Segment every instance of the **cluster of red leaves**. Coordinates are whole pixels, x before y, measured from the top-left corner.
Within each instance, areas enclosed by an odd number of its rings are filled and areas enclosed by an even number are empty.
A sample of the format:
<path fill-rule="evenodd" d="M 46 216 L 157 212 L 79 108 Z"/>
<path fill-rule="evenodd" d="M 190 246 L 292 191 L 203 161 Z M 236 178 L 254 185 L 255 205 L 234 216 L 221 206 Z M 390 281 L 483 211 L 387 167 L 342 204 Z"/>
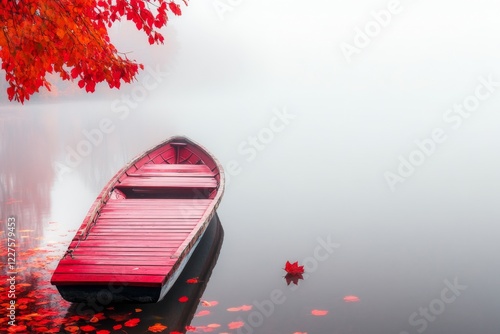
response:
<path fill-rule="evenodd" d="M 77 0 L 71 1 L 49 0 L 26 0 L 20 1 L 0 0 L 0 20 L 2 27 L 0 34 L 0 55 L 1 67 L 5 72 L 5 78 L 8 83 L 7 93 L 9 100 L 24 102 L 42 87 L 51 88 L 46 76 L 50 73 L 57 73 L 63 80 L 77 80 L 80 88 L 84 88 L 88 92 L 94 92 L 96 84 L 105 81 L 112 88 L 119 88 L 122 81 L 127 83 L 133 80 L 138 71 L 144 67 L 119 53 L 109 39 L 108 30 L 114 22 L 124 19 L 133 22 L 137 29 L 145 33 L 150 44 L 163 43 L 164 38 L 159 31 L 168 22 L 167 11 L 181 16 L 180 6 L 172 0 Z"/>

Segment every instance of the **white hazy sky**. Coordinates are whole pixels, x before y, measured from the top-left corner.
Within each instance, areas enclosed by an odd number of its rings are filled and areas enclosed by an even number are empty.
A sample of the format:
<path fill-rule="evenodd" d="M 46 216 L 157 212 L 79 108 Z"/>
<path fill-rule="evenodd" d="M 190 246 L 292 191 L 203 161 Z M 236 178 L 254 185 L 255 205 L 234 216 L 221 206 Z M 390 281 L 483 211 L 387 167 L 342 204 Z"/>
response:
<path fill-rule="evenodd" d="M 152 134 L 146 143 L 152 145 L 170 132 L 191 134 L 204 142 L 216 132 L 225 145 L 213 144 L 222 150 L 222 160 L 243 159 L 237 148 L 248 136 L 257 134 L 268 124 L 273 108 L 287 108 L 298 119 L 271 145 L 291 155 L 297 146 L 309 142 L 327 142 L 331 155 L 347 160 L 339 167 L 356 169 L 384 187 L 383 172 L 398 168 L 398 155 L 408 156 L 415 148 L 414 141 L 428 137 L 434 128 L 441 127 L 452 140 L 446 142 L 448 149 L 435 156 L 450 164 L 467 164 L 469 154 L 484 152 L 483 157 L 490 162 L 482 167 L 492 171 L 499 165 L 495 155 L 488 153 L 497 150 L 500 93 L 493 93 L 457 131 L 442 120 L 446 111 L 472 94 L 482 77 L 500 81 L 500 2 L 492 0 L 464 1 L 387 0 L 381 1 L 284 1 L 192 0 L 181 17 L 171 17 L 169 26 L 165 30 L 165 46 L 150 46 L 142 33 L 137 32 L 132 24 L 122 23 L 113 27 L 112 38 L 119 50 L 149 67 L 169 72 L 168 77 L 130 112 L 135 115 L 119 122 L 126 128 L 142 125 Z M 53 100 L 50 108 L 57 110 L 72 110 L 71 115 L 95 113 L 86 120 L 96 123 L 100 117 L 117 118 L 112 106 L 120 96 L 132 94 L 149 74 L 145 72 L 138 77 L 138 82 L 112 91 L 103 85 L 97 94 L 81 94 Z M 356 44 L 357 31 L 376 26 L 375 14 L 391 10 L 392 14 L 371 38 L 367 47 Z M 358 48 L 348 63 L 341 49 L 343 43 Z M 23 106 L 13 103 L 8 104 L 8 109 L 34 110 L 37 100 Z M 452 163 L 448 155 L 458 150 L 463 153 Z M 441 174 L 437 174 L 427 180 L 439 178 Z M 463 169 L 474 174 L 472 167 Z"/>

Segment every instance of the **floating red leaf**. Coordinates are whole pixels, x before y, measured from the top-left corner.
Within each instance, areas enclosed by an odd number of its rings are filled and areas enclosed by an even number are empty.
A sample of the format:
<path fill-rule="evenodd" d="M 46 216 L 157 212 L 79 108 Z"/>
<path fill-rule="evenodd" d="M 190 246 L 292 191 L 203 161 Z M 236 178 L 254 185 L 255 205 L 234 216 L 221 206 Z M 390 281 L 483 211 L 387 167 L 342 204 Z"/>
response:
<path fill-rule="evenodd" d="M 243 306 L 236 307 L 232 307 L 227 309 L 227 311 L 232 312 L 244 311 L 248 311 L 252 309 L 253 306 L 251 305 L 241 305 Z"/>
<path fill-rule="evenodd" d="M 85 332 L 90 332 L 95 330 L 95 327 L 94 327 L 90 325 L 84 325 L 86 326 L 81 326 L 80 329 Z"/>
<path fill-rule="evenodd" d="M 311 311 L 311 314 L 315 316 L 324 316 L 328 314 L 328 311 L 326 310 L 321 310 L 315 309 Z"/>
<path fill-rule="evenodd" d="M 246 324 L 244 322 L 240 321 L 234 321 L 236 322 L 231 322 L 228 324 L 228 328 L 231 329 L 237 329 L 242 327 Z"/>
<path fill-rule="evenodd" d="M 293 275 L 300 275 L 304 273 L 304 267 L 303 265 L 301 266 L 298 265 L 298 261 L 291 263 L 288 261 L 287 261 L 284 269 L 288 274 Z"/>
<path fill-rule="evenodd" d="M 140 319 L 138 318 L 133 318 L 129 320 L 124 323 L 124 326 L 129 327 L 133 327 L 137 326 L 140 321 Z"/>
<path fill-rule="evenodd" d="M 178 301 L 182 303 L 184 303 L 188 301 L 190 299 L 186 296 L 183 296 L 179 298 Z"/>
<path fill-rule="evenodd" d="M 167 327 L 168 326 L 163 325 L 160 323 L 156 323 L 148 328 L 149 331 L 152 332 L 156 333 L 164 331 Z"/>
<path fill-rule="evenodd" d="M 360 298 L 356 296 L 352 295 L 348 295 L 343 298 L 343 300 L 346 302 L 359 302 L 360 300 Z"/>
<path fill-rule="evenodd" d="M 193 316 L 198 317 L 209 315 L 210 313 L 210 311 L 208 310 L 202 310 L 200 311 Z"/>

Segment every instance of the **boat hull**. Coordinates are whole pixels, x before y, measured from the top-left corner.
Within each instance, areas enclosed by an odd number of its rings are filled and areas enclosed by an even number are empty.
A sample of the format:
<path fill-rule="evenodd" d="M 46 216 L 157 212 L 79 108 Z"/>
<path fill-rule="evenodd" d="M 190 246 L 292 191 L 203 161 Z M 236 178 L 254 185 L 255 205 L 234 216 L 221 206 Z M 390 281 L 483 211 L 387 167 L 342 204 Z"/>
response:
<path fill-rule="evenodd" d="M 96 304 L 100 307 L 110 304 L 123 303 L 155 303 L 161 301 L 170 290 L 177 280 L 178 276 L 182 274 L 183 270 L 190 265 L 189 261 L 194 253 L 205 251 L 206 246 L 202 250 L 195 246 L 190 253 L 184 259 L 185 263 L 176 272 L 176 277 L 174 277 L 166 284 L 160 287 L 145 287 L 120 284 L 116 282 L 111 282 L 107 285 L 60 285 L 56 286 L 62 297 L 66 300 L 75 303 L 79 303 Z M 216 243 L 222 239 L 223 231 L 217 213 L 212 218 L 206 230 L 199 241 L 200 243 L 203 239 L 205 243 Z"/>

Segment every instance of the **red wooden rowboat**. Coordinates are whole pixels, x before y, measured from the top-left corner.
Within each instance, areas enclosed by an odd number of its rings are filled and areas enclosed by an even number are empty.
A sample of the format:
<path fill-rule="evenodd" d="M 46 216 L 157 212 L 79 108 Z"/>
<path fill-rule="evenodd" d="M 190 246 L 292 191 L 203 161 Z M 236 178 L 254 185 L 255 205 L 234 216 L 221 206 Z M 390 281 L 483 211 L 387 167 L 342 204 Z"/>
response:
<path fill-rule="evenodd" d="M 222 196 L 224 187 L 224 174 L 221 166 L 214 157 L 199 145 L 184 137 L 173 137 L 146 152 L 133 160 L 118 172 L 107 184 L 96 199 L 52 276 L 51 283 L 56 286 L 64 299 L 73 302 L 96 300 L 101 303 L 122 302 L 157 302 L 164 297 L 182 271 L 214 215 Z"/>

